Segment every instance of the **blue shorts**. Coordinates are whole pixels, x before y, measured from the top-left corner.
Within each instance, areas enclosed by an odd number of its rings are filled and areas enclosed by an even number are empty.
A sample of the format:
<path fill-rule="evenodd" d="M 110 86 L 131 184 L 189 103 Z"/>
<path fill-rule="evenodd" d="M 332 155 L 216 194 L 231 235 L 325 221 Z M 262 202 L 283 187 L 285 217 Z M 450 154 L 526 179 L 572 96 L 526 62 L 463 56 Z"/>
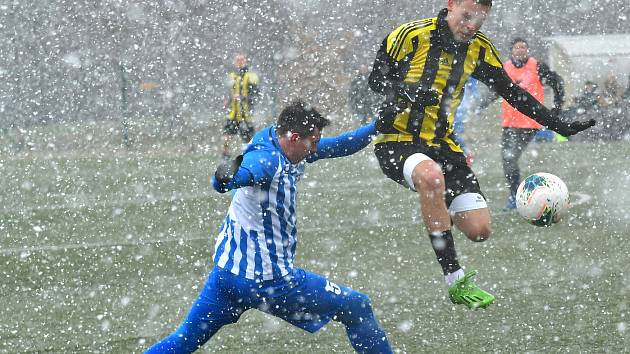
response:
<path fill-rule="evenodd" d="M 225 325 L 237 322 L 242 313 L 250 309 L 256 309 L 275 316 L 309 332 L 314 333 L 328 323 L 336 314 L 348 307 L 353 298 L 351 295 L 355 290 L 330 282 L 323 276 L 296 268 L 288 275 L 279 279 L 267 281 L 256 281 L 237 276 L 221 268 L 215 266 L 211 271 L 205 285 L 191 309 L 185 321 L 189 323 L 204 323 L 204 327 L 209 326 L 216 330 Z"/>

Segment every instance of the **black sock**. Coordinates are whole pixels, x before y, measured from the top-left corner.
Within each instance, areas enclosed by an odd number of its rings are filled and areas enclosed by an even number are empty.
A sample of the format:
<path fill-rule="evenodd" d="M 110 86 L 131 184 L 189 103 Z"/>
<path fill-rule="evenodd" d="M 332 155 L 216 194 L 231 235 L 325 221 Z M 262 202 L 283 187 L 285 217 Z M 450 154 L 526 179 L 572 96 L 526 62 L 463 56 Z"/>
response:
<path fill-rule="evenodd" d="M 461 268 L 458 262 L 453 237 L 450 230 L 439 233 L 429 235 L 432 245 L 434 251 L 445 275 L 455 272 Z"/>

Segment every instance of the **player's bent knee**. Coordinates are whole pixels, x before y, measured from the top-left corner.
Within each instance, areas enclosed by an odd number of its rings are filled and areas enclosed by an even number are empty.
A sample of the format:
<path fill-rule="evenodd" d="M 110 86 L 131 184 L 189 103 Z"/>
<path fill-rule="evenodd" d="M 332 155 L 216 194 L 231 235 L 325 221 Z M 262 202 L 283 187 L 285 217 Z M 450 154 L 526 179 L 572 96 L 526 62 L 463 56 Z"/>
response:
<path fill-rule="evenodd" d="M 467 238 L 475 242 L 481 242 L 485 241 L 489 239 L 491 234 L 491 229 L 489 225 L 474 225 L 468 227 L 464 232 Z"/>
<path fill-rule="evenodd" d="M 439 165 L 431 161 L 417 166 L 414 170 L 413 176 L 414 186 L 416 190 L 439 190 L 443 189 L 445 184 L 443 175 Z"/>
<path fill-rule="evenodd" d="M 417 191 L 421 188 L 426 191 L 428 190 L 444 188 L 444 178 L 441 170 L 440 165 L 427 156 L 421 153 L 415 153 L 406 159 L 403 166 L 403 175 L 406 182 L 409 187 Z"/>

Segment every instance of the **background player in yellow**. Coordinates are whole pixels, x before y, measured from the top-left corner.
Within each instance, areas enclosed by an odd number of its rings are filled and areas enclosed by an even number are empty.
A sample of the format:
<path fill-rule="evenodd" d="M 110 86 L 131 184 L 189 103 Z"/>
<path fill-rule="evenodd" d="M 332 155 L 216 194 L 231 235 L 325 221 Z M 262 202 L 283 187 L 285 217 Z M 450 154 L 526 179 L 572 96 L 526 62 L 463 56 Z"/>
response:
<path fill-rule="evenodd" d="M 472 280 L 476 272 L 464 273 L 458 261 L 451 229 L 452 223 L 472 241 L 487 241 L 491 232 L 489 210 L 475 175 L 467 165 L 462 149 L 454 139 L 453 132 L 454 113 L 462 100 L 465 82 L 471 76 L 487 85 L 520 111 L 548 128 L 566 136 L 575 134 L 594 125 L 594 121 L 565 123 L 529 94 L 511 81 L 504 70 L 498 53 L 489 38 L 479 31 L 490 12 L 492 0 L 448 0 L 447 5 L 436 17 L 414 21 L 400 26 L 385 38 L 377 54 L 370 77 L 370 86 L 374 91 L 387 95 L 376 124 L 380 134 L 375 141 L 375 153 L 384 175 L 418 193 L 423 221 L 444 274 L 451 302 L 474 308 L 485 308 L 494 301 L 494 296 L 476 286 Z"/>
<path fill-rule="evenodd" d="M 223 157 L 227 159 L 230 155 L 230 149 L 231 137 L 238 134 L 245 144 L 250 141 L 255 130 L 253 114 L 253 108 L 259 97 L 259 77 L 254 73 L 249 71 L 247 65 L 247 58 L 245 54 L 239 53 L 234 57 L 234 70 L 228 73 L 230 89 L 229 96 L 225 99 L 224 105 L 228 110 L 228 117 L 224 129 L 224 134 Z"/>

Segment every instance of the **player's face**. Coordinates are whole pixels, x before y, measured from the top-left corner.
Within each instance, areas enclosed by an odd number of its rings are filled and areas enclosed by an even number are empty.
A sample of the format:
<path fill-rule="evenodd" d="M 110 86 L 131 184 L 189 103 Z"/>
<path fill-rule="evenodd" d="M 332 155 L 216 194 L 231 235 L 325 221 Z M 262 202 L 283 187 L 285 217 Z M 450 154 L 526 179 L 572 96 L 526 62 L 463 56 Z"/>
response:
<path fill-rule="evenodd" d="M 448 0 L 448 6 L 447 23 L 456 41 L 461 42 L 466 42 L 470 40 L 476 32 L 480 29 L 488 14 L 491 8 L 490 6 L 478 4 L 473 0 Z"/>
<path fill-rule="evenodd" d="M 236 68 L 240 69 L 246 66 L 247 62 L 247 60 L 245 56 L 240 54 L 236 56 L 234 60 L 234 65 L 235 63 Z"/>
<path fill-rule="evenodd" d="M 529 53 L 527 44 L 523 42 L 518 42 L 513 45 L 511 52 L 512 58 L 523 61 L 528 57 Z"/>
<path fill-rule="evenodd" d="M 312 134 L 305 137 L 298 137 L 296 141 L 297 146 L 296 149 L 296 154 L 299 161 L 316 152 L 318 144 L 321 138 L 321 130 L 315 127 Z"/>

